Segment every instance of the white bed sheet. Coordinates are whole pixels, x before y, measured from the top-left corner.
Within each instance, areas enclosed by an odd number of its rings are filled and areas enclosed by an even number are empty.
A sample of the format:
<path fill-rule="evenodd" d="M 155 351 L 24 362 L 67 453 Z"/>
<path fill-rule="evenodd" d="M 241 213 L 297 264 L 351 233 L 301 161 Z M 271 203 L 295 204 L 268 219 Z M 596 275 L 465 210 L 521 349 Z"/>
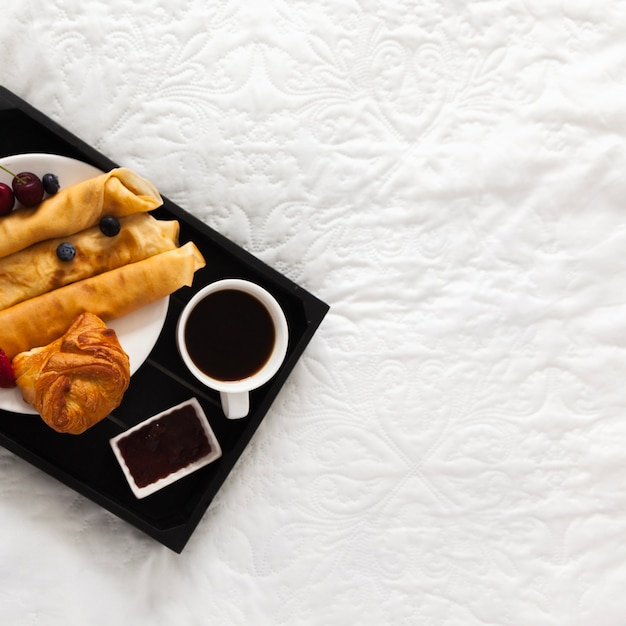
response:
<path fill-rule="evenodd" d="M 433 626 L 623 626 L 626 622 L 626 232 L 626 4 L 620 0 L 418 0 L 232 1 L 192 0 L 80 1 L 4 0 L 0 22 L 1 83 L 116 161 L 154 180 L 165 195 L 329 303 L 331 310 L 247 450 L 179 556 L 6 451 L 0 451 L 0 622 L 8 625 L 127 624 L 378 624 Z"/>

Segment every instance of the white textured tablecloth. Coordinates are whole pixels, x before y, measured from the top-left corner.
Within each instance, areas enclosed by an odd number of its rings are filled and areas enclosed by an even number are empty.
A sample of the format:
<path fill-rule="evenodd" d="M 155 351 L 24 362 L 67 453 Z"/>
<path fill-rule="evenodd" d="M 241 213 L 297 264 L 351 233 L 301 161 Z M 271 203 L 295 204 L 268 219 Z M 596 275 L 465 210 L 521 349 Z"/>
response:
<path fill-rule="evenodd" d="M 180 556 L 6 451 L 0 451 L 0 623 L 8 625 L 140 624 L 153 625 L 377 624 L 432 626 L 624 626 L 626 620 L 626 2 L 619 0 L 271 0 L 260 2 L 196 0 L 4 0 L 0 17 L 0 82 L 108 156 L 152 179 L 166 196 L 327 302 L 333 307 L 254 438 Z"/>

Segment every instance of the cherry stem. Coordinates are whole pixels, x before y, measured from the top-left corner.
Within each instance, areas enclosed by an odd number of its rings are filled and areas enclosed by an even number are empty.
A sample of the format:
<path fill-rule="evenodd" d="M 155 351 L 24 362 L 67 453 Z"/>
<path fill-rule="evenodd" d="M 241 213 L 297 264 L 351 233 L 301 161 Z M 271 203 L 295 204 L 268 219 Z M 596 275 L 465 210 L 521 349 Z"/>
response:
<path fill-rule="evenodd" d="M 21 178 L 5 167 L 1 165 L 0 164 L 0 168 L 12 176 L 17 180 L 19 184 L 25 184 L 27 181 L 25 179 Z"/>

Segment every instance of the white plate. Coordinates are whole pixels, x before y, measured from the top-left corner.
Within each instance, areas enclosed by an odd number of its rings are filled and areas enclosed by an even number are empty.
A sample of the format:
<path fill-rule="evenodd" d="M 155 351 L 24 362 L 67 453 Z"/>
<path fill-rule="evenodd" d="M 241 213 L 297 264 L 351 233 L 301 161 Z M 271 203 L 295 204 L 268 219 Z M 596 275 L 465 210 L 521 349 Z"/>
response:
<path fill-rule="evenodd" d="M 131 375 L 135 373 L 148 356 L 158 339 L 167 316 L 169 296 L 118 319 L 110 322 L 109 326 L 115 329 L 122 346 L 129 356 Z M 49 172 L 58 175 L 61 188 L 66 187 L 102 173 L 102 171 L 86 163 L 62 156 L 49 154 L 26 154 L 9 157 L 0 158 L 0 164 L 17 174 L 24 171 L 31 171 L 40 177 Z M 32 406 L 23 401 L 18 387 L 11 389 L 0 389 L 0 409 L 25 414 L 37 414 Z M 10 185 L 12 177 L 0 169 L 0 181 Z"/>

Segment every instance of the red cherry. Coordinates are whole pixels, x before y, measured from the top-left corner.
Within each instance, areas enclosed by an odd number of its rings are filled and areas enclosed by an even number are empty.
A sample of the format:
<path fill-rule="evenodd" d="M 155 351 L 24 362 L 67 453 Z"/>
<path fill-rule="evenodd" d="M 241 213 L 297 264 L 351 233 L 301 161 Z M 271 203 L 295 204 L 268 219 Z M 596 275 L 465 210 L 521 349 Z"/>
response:
<path fill-rule="evenodd" d="M 12 185 L 15 196 L 20 203 L 26 207 L 33 207 L 37 205 L 42 201 L 44 193 L 43 185 L 41 179 L 31 172 L 23 172 L 16 175 L 12 181 Z"/>
<path fill-rule="evenodd" d="M 11 187 L 10 187 L 4 183 L 0 183 L 0 216 L 6 215 L 11 212 L 14 206 L 15 202 L 15 197 Z"/>
<path fill-rule="evenodd" d="M 2 348 L 0 348 L 0 388 L 10 388 L 16 386 L 15 375 L 11 362 Z"/>

